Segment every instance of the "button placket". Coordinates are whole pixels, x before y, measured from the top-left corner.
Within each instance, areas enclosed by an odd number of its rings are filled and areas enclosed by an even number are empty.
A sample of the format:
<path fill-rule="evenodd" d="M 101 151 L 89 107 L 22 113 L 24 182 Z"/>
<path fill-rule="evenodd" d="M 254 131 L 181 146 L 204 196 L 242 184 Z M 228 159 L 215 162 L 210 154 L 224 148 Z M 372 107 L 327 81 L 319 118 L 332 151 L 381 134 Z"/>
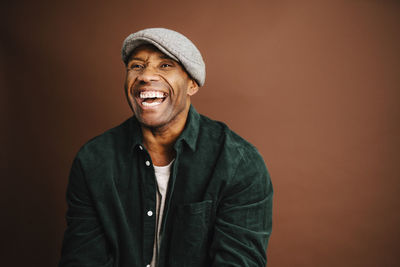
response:
<path fill-rule="evenodd" d="M 144 163 L 145 166 L 143 172 L 144 176 L 143 185 L 143 192 L 144 196 L 147 206 L 146 210 L 144 210 L 143 234 L 145 238 L 144 242 L 145 258 L 148 260 L 152 258 L 153 252 L 153 239 L 154 241 L 156 215 L 155 211 L 156 207 L 153 191 L 156 186 L 155 183 L 155 179 L 150 179 L 153 175 L 154 171 L 152 170 L 153 166 L 151 161 L 151 157 L 143 145 L 139 145 L 137 146 L 140 157 L 140 161 Z M 147 263 L 146 267 L 150 267 L 152 265 Z"/>

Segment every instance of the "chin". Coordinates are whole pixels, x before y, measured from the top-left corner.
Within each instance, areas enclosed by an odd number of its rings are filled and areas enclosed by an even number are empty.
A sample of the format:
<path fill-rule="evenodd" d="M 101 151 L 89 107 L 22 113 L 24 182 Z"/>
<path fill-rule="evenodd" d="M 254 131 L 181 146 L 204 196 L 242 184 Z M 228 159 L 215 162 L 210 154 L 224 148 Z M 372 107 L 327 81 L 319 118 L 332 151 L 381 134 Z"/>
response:
<path fill-rule="evenodd" d="M 137 118 L 141 125 L 147 128 L 152 128 L 154 129 L 162 127 L 166 125 L 167 124 L 163 121 L 158 119 L 140 118 Z"/>

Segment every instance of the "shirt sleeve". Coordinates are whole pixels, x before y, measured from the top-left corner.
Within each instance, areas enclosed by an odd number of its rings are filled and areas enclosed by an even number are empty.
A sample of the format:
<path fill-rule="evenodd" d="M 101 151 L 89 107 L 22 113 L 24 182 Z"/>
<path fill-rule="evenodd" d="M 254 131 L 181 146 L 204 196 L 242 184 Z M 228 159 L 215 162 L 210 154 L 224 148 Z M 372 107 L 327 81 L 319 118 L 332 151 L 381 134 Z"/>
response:
<path fill-rule="evenodd" d="M 211 254 L 213 261 L 212 266 L 217 267 L 227 266 L 248 267 L 265 267 L 267 262 L 266 251 L 272 227 L 272 202 L 273 190 L 269 175 L 264 162 L 259 153 L 254 150 L 246 153 L 241 153 L 242 158 L 236 169 L 234 176 L 224 192 L 218 207 L 213 239 L 211 249 Z"/>
<path fill-rule="evenodd" d="M 59 267 L 73 267 L 84 266 L 89 267 L 93 266 L 100 267 L 108 267 L 113 265 L 113 261 L 104 231 L 100 223 L 84 177 L 84 173 L 79 160 L 75 159 L 72 166 L 70 174 L 66 197 L 68 206 L 67 215 L 66 213 L 67 228 L 64 235 L 61 256 Z"/>

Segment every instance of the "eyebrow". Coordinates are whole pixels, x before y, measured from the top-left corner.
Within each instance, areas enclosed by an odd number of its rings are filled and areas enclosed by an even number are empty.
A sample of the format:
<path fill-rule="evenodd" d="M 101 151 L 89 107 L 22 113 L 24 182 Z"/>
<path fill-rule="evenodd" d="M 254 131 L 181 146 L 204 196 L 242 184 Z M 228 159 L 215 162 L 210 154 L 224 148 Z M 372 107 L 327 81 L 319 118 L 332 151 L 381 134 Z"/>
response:
<path fill-rule="evenodd" d="M 140 58 L 134 57 L 132 57 L 128 60 L 130 61 L 135 60 L 139 61 L 143 61 L 145 60 Z"/>
<path fill-rule="evenodd" d="M 170 57 L 166 55 L 163 55 L 159 57 L 162 59 L 166 59 L 173 60 L 176 61 Z"/>

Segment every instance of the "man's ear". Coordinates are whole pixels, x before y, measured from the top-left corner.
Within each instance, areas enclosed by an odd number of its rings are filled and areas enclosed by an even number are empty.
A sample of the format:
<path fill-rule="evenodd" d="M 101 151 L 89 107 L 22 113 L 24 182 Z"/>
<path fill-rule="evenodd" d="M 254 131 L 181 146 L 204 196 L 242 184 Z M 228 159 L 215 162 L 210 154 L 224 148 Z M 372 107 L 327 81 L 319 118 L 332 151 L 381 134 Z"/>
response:
<path fill-rule="evenodd" d="M 187 93 L 190 96 L 194 95 L 199 89 L 199 87 L 196 81 L 192 79 L 191 79 L 189 83 L 189 87 Z"/>

